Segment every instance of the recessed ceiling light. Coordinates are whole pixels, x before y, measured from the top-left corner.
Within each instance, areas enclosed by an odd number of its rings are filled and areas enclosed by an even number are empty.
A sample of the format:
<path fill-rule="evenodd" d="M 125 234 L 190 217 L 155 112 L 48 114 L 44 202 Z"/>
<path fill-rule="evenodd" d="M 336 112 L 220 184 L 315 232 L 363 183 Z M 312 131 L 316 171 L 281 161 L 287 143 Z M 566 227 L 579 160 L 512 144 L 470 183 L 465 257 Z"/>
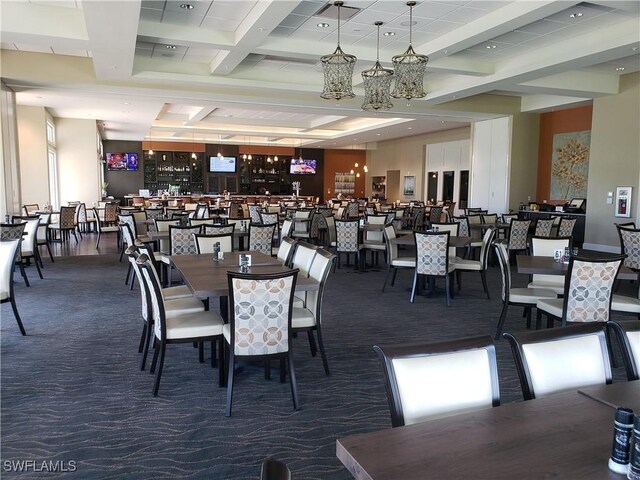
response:
<path fill-rule="evenodd" d="M 400 23 L 400 25 L 405 26 L 414 26 L 419 22 L 415 21 L 404 21 Z"/>
<path fill-rule="evenodd" d="M 412 130 L 413 127 L 407 127 L 408 130 Z"/>
<path fill-rule="evenodd" d="M 388 31 L 390 32 L 386 32 L 382 34 L 385 36 L 394 36 L 397 34 L 394 32 Z"/>
<path fill-rule="evenodd" d="M 442 119 L 441 124 L 444 124 L 447 123 L 443 120 Z"/>
<path fill-rule="evenodd" d="M 498 47 L 494 44 L 490 44 L 485 46 L 487 47 L 485 48 L 490 49 L 494 49 Z"/>
<path fill-rule="evenodd" d="M 380 136 L 381 134 L 380 133 L 376 133 L 376 136 Z"/>
<path fill-rule="evenodd" d="M 624 71 L 625 69 L 625 67 L 616 67 L 616 69 L 614 70 L 619 71 Z"/>
<path fill-rule="evenodd" d="M 181 3 L 183 4 L 180 4 L 180 8 L 187 10 L 191 10 L 195 8 L 194 7 L 192 4 L 185 3 Z"/>
<path fill-rule="evenodd" d="M 132 103 L 128 102 L 123 102 L 123 105 L 129 105 Z"/>
<path fill-rule="evenodd" d="M 165 45 L 166 50 L 167 49 L 172 49 L 170 50 L 176 49 L 176 46 L 174 45 Z"/>
<path fill-rule="evenodd" d="M 579 12 L 575 12 L 571 14 L 570 13 L 570 18 L 578 18 L 583 16 L 583 13 Z"/>
<path fill-rule="evenodd" d="M 322 22 L 317 24 L 317 27 L 324 28 L 328 28 L 330 25 L 328 23 Z"/>

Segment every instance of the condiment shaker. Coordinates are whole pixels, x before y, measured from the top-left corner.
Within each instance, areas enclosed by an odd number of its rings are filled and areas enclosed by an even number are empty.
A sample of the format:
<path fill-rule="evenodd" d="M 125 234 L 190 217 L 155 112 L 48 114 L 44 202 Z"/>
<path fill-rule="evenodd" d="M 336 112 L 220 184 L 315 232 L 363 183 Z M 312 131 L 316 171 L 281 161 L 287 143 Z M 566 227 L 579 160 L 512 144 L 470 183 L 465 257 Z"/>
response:
<path fill-rule="evenodd" d="M 620 474 L 626 474 L 629 468 L 631 443 L 633 425 L 634 413 L 632 409 L 620 407 L 616 410 L 614 424 L 614 430 L 612 452 L 608 464 L 609 469 Z"/>

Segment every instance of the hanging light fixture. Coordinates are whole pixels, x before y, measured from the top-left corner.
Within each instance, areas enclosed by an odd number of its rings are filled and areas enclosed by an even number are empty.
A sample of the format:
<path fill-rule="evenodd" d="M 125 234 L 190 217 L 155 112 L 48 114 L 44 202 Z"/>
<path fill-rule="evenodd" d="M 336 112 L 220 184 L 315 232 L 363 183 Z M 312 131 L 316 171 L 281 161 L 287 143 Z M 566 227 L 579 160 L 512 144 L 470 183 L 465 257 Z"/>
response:
<path fill-rule="evenodd" d="M 151 130 L 149 133 L 149 145 L 150 147 L 148 151 L 148 155 L 154 155 L 154 152 L 152 147 L 152 143 Z"/>
<path fill-rule="evenodd" d="M 251 149 L 251 140 L 249 137 L 249 153 L 247 157 L 247 160 L 251 161 L 252 160 Z"/>
<path fill-rule="evenodd" d="M 322 65 L 324 77 L 324 89 L 320 97 L 326 99 L 332 99 L 339 100 L 343 98 L 353 98 L 355 95 L 352 90 L 352 79 L 354 67 L 357 60 L 355 56 L 344 53 L 340 46 L 340 9 L 345 2 L 337 1 L 333 3 L 338 9 L 338 38 L 336 50 L 331 54 L 322 56 L 320 60 Z"/>
<path fill-rule="evenodd" d="M 223 156 L 221 152 L 221 136 L 220 134 L 218 135 L 219 139 L 219 150 L 217 155 L 219 158 L 223 158 Z"/>
<path fill-rule="evenodd" d="M 376 61 L 373 67 L 361 73 L 363 79 L 365 90 L 365 98 L 362 106 L 362 110 L 371 111 L 389 110 L 393 105 L 390 100 L 390 93 L 391 81 L 394 73 L 393 70 L 382 67 L 379 61 L 380 26 L 384 23 L 376 20 L 377 32 L 377 52 Z"/>
<path fill-rule="evenodd" d="M 197 155 L 195 151 L 195 135 L 193 131 L 192 134 L 192 142 L 193 150 L 191 156 L 192 159 L 195 160 L 197 159 Z"/>
<path fill-rule="evenodd" d="M 300 162 L 303 162 L 302 149 L 302 138 L 300 141 L 300 147 L 299 156 L 300 154 L 299 158 Z"/>
<path fill-rule="evenodd" d="M 409 45 L 407 49 L 403 54 L 397 55 L 392 58 L 395 72 L 395 87 L 391 95 L 395 98 L 405 98 L 408 102 L 414 98 L 422 98 L 426 96 L 423 87 L 423 81 L 427 63 L 429 58 L 424 55 L 418 54 L 413 50 L 412 43 L 412 28 L 413 24 L 412 15 L 412 10 L 416 3 L 415 1 L 409 1 L 405 4 L 410 7 L 410 14 L 409 31 L 410 29 Z"/>

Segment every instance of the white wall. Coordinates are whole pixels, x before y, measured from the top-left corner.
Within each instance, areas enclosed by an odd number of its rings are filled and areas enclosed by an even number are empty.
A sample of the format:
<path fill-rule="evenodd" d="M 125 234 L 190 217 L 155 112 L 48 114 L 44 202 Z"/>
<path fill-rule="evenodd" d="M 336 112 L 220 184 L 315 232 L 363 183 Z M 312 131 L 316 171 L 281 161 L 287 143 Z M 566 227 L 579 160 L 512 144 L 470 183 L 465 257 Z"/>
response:
<path fill-rule="evenodd" d="M 18 106 L 17 110 L 20 168 L 21 204 L 28 204 L 37 203 L 42 207 L 49 202 L 48 164 L 47 155 L 46 126 L 47 113 L 44 107 Z"/>
<path fill-rule="evenodd" d="M 61 118 L 56 118 L 57 148 L 59 171 L 60 195 L 61 205 L 66 205 L 68 201 L 81 201 L 90 207 L 101 198 L 100 172 L 101 166 L 98 160 L 98 150 L 95 120 L 88 120 Z"/>
<path fill-rule="evenodd" d="M 19 164 L 17 129 L 17 121 L 15 97 L 15 93 L 2 82 L 0 82 L 1 86 L 0 107 L 0 127 L 2 138 L 0 145 L 0 183 L 3 187 L 3 192 L 0 196 L 0 211 L 4 222 L 4 214 L 18 214 L 21 208 L 20 199 Z"/>

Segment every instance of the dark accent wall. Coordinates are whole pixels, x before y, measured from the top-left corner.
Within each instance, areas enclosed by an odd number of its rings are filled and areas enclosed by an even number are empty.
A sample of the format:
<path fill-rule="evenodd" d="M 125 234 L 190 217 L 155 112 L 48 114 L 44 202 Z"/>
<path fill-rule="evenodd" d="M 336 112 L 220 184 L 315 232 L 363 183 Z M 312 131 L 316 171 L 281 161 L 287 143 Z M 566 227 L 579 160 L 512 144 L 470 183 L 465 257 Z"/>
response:
<path fill-rule="evenodd" d="M 110 184 L 107 189 L 108 195 L 117 198 L 123 199 L 124 196 L 131 193 L 137 194 L 139 189 L 143 188 L 144 182 L 143 170 L 144 170 L 142 143 L 133 141 L 106 140 L 103 144 L 106 162 L 106 153 L 138 153 L 139 163 L 139 171 L 108 171 L 106 167 L 106 163 L 102 163 L 105 171 L 105 181 Z"/>

